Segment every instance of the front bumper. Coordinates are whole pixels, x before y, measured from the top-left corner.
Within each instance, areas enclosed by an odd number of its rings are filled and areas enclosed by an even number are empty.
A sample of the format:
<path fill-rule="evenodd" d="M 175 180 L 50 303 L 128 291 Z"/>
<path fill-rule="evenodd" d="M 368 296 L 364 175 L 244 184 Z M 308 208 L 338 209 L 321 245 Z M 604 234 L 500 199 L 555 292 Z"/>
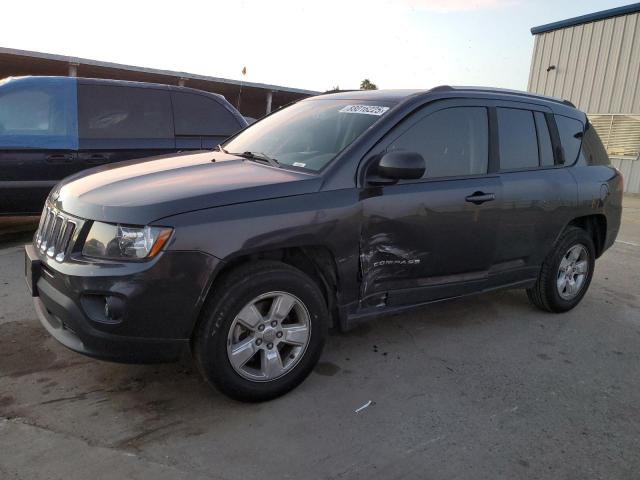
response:
<path fill-rule="evenodd" d="M 25 245 L 25 275 L 31 287 L 37 316 L 47 331 L 63 345 L 82 354 L 106 360 L 130 363 L 150 363 L 176 360 L 189 349 L 189 340 L 207 291 L 212 274 L 219 262 L 215 257 L 199 252 L 164 252 L 157 260 L 143 264 L 114 264 L 106 262 L 82 262 L 55 265 L 55 261 L 39 254 L 31 245 Z M 107 299 L 117 299 L 119 307 L 117 319 L 107 315 L 104 306 Z"/>

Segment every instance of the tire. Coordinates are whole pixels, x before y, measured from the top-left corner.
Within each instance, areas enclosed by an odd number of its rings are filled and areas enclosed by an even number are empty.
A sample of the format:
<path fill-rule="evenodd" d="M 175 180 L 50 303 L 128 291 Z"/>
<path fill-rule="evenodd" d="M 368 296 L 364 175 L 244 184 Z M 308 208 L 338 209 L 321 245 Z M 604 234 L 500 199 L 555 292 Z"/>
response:
<path fill-rule="evenodd" d="M 591 236 L 583 229 L 571 226 L 567 228 L 545 260 L 540 270 L 536 283 L 533 288 L 527 289 L 527 294 L 531 303 L 542 310 L 557 313 L 565 312 L 573 308 L 581 301 L 589 287 L 593 275 L 595 262 L 595 248 Z M 586 265 L 587 270 L 582 277 L 582 281 L 578 282 L 582 271 Z M 571 259 L 578 254 L 580 255 L 576 260 Z M 574 279 L 573 284 L 570 279 Z"/>
<path fill-rule="evenodd" d="M 196 362 L 205 379 L 229 397 L 242 401 L 257 402 L 269 400 L 282 395 L 296 387 L 308 376 L 320 357 L 327 335 L 329 317 L 325 299 L 317 284 L 303 272 L 289 265 L 273 261 L 260 261 L 238 267 L 220 280 L 207 301 L 193 341 L 193 349 Z"/>

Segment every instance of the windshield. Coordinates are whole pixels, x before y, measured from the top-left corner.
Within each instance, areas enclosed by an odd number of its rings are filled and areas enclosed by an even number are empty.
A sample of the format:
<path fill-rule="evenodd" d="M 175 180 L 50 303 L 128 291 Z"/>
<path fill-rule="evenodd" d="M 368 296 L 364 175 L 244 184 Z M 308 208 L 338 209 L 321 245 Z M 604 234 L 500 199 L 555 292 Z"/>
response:
<path fill-rule="evenodd" d="M 230 153 L 242 154 L 248 152 L 263 157 L 274 159 L 280 164 L 303 168 L 315 171 L 320 170 L 342 150 L 350 144 L 363 132 L 389 110 L 391 104 L 384 102 L 366 102 L 350 100 L 329 100 L 315 99 L 300 102 L 275 113 L 246 129 L 222 146 Z"/>

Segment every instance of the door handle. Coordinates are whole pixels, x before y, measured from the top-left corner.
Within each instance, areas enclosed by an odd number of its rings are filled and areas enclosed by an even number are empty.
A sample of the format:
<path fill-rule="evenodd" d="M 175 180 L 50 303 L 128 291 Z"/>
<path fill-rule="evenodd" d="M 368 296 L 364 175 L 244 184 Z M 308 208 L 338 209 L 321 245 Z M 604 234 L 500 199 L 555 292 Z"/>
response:
<path fill-rule="evenodd" d="M 482 204 L 482 203 L 495 200 L 495 193 L 486 193 L 478 191 L 466 197 L 465 196 L 465 201 L 478 205 Z"/>
<path fill-rule="evenodd" d="M 51 164 L 62 164 L 71 163 L 73 160 L 73 155 L 69 154 L 53 154 L 46 157 L 46 161 Z"/>
<path fill-rule="evenodd" d="M 109 159 L 106 155 L 98 154 L 90 154 L 85 159 L 87 163 L 94 164 L 100 164 L 105 163 L 109 161 Z"/>

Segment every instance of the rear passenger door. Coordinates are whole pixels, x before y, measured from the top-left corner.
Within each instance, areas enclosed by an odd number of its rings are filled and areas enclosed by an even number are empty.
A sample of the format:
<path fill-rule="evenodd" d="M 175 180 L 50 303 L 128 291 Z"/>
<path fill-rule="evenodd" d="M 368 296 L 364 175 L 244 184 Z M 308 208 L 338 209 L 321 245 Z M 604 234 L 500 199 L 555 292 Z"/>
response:
<path fill-rule="evenodd" d="M 231 112 L 221 103 L 212 96 L 189 91 L 172 91 L 171 95 L 173 107 L 175 126 L 176 148 L 180 150 L 199 149 L 210 149 L 215 147 L 227 138 L 241 129 L 239 123 Z"/>
<path fill-rule="evenodd" d="M 568 222 L 576 202 L 577 188 L 574 179 L 562 163 L 562 150 L 557 140 L 557 129 L 554 118 L 549 109 L 543 106 L 511 102 L 496 102 L 492 112 L 493 121 L 497 123 L 499 170 L 503 191 L 503 200 L 496 252 L 497 275 L 492 280 L 497 284 L 511 283 L 535 278 L 540 265 L 560 232 Z"/>
<path fill-rule="evenodd" d="M 175 144 L 170 94 L 168 89 L 125 85 L 94 83 L 85 83 L 79 80 L 78 91 L 79 158 L 85 168 L 102 164 L 175 152 Z"/>

